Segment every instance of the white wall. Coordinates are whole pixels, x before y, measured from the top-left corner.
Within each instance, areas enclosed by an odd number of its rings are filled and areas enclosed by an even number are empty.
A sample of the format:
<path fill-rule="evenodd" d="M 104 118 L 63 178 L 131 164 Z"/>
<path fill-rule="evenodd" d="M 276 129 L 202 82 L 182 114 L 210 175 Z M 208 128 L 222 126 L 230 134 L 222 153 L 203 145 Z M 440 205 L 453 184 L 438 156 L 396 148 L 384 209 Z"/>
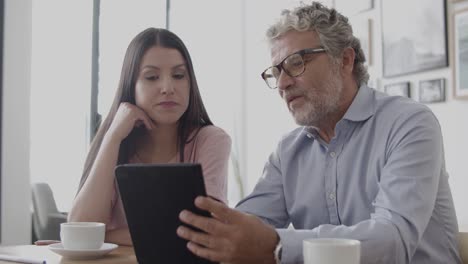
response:
<path fill-rule="evenodd" d="M 89 125 L 91 90 L 91 77 L 93 5 L 92 1 L 32 0 L 32 33 L 30 103 L 29 107 L 30 113 L 30 148 L 29 157 L 30 179 L 31 183 L 45 182 L 51 187 L 58 210 L 65 212 L 69 211 L 77 190 L 83 166 L 89 143 Z"/>
<path fill-rule="evenodd" d="M 5 0 L 5 14 L 3 64 L 3 74 L 2 145 L 2 169 L 1 174 L 2 178 L 1 203 L 1 245 L 22 244 L 31 243 L 31 224 L 30 203 L 31 199 L 29 169 L 29 108 L 30 86 L 31 44 L 31 0 Z"/>
<path fill-rule="evenodd" d="M 241 153 L 244 149 L 242 122 L 238 122 L 242 115 L 243 76 L 244 51 L 242 46 L 244 38 L 242 28 L 243 1 L 237 1 L 201 0 L 197 1 L 171 0 L 170 23 L 170 29 L 182 39 L 190 53 L 193 63 L 197 81 L 204 105 L 213 123 L 222 128 L 232 137 L 232 148 L 234 152 L 237 148 Z M 228 196 L 229 204 L 234 206 L 241 197 L 231 161 L 228 185 Z M 197 12 L 192 11 L 202 7 L 210 7 L 205 16 Z M 228 12 L 211 12 L 211 10 L 228 10 Z M 245 175 L 243 171 L 244 167 L 240 167 L 240 174 Z M 245 164 L 244 160 L 240 160 L 241 165 Z M 223 26 L 213 26 L 218 23 Z M 241 154 L 240 158 L 245 157 Z"/>

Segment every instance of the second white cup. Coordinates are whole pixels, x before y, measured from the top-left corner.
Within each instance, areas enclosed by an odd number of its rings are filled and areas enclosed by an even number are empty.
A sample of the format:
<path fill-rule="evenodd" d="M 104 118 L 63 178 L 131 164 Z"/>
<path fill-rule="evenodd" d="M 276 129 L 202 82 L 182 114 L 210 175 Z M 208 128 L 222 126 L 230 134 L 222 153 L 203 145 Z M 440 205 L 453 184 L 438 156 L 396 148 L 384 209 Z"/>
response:
<path fill-rule="evenodd" d="M 307 239 L 303 241 L 303 250 L 304 264 L 318 264 L 316 263 L 325 264 L 360 264 L 360 241 L 356 240 L 348 239 L 322 238 L 316 239 Z"/>
<path fill-rule="evenodd" d="M 105 235 L 105 224 L 97 222 L 70 222 L 66 223 L 62 223 L 60 229 L 60 236 L 63 248 L 69 250 L 96 250 L 101 248 L 104 243 Z"/>

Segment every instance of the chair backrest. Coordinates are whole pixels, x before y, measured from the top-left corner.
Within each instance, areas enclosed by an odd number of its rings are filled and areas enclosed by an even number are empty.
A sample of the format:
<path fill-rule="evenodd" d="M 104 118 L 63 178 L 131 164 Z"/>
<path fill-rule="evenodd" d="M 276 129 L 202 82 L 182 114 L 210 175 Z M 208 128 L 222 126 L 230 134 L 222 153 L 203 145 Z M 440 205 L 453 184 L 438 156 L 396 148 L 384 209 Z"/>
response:
<path fill-rule="evenodd" d="M 468 232 L 459 232 L 459 249 L 460 255 L 464 264 L 468 264 Z"/>
<path fill-rule="evenodd" d="M 52 239 L 56 240 L 60 238 L 59 237 L 60 223 L 66 222 L 66 214 L 59 212 L 56 205 L 53 194 L 51 189 L 47 183 L 34 183 L 32 186 L 32 199 L 34 212 L 33 215 L 33 225 L 34 233 L 37 239 Z"/>
<path fill-rule="evenodd" d="M 39 222 L 43 229 L 47 221 L 48 215 L 52 213 L 57 213 L 59 212 L 56 205 L 53 194 L 51 189 L 47 183 L 35 183 L 32 187 L 32 197 L 34 210 L 35 214 L 37 214 Z"/>

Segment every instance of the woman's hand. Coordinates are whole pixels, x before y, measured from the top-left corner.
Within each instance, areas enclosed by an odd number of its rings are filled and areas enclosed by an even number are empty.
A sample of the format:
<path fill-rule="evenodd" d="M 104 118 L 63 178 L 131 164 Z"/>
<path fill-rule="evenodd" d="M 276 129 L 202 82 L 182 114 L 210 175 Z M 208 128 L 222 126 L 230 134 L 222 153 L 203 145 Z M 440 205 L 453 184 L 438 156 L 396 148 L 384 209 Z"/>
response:
<path fill-rule="evenodd" d="M 135 127 L 138 127 L 143 125 L 149 130 L 153 129 L 153 122 L 143 110 L 135 105 L 127 102 L 124 102 L 120 104 L 115 116 L 109 129 L 107 133 L 117 140 L 121 141 L 125 139 Z"/>
<path fill-rule="evenodd" d="M 33 243 L 37 246 L 44 246 L 57 243 L 58 243 L 62 242 L 58 240 L 38 240 Z"/>

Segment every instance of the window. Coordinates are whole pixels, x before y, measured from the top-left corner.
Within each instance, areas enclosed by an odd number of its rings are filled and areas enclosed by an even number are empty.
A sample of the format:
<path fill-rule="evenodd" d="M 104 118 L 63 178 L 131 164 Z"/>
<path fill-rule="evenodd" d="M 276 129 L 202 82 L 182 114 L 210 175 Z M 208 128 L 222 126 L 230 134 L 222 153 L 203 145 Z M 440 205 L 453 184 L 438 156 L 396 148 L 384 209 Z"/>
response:
<path fill-rule="evenodd" d="M 69 211 L 76 192 L 89 146 L 89 136 L 91 96 L 93 12 L 93 1 L 82 1 L 64 2 L 60 0 L 33 1 L 32 15 L 33 19 L 31 86 L 31 143 L 30 156 L 31 182 L 47 182 L 52 188 L 59 211 Z M 98 111 L 102 116 L 106 115 L 113 99 L 120 75 L 120 70 L 126 48 L 132 38 L 146 27 L 165 27 L 166 13 L 165 1 L 140 0 L 136 1 L 112 0 L 100 0 L 99 31 L 99 86 Z"/>
<path fill-rule="evenodd" d="M 244 60 L 243 47 L 243 1 L 235 1 L 203 0 L 201 5 L 199 1 L 171 0 L 170 19 L 170 30 L 177 34 L 184 42 L 190 53 L 203 102 L 211 119 L 215 125 L 225 130 L 231 137 L 233 143 L 231 157 L 231 163 L 228 180 L 228 197 L 230 205 L 235 205 L 242 195 L 242 182 L 237 181 L 246 175 L 242 174 L 241 159 L 244 155 L 240 155 L 242 146 L 242 131 L 241 116 L 244 109 L 243 92 L 244 87 L 243 70 L 242 64 Z M 220 10 L 220 12 L 210 12 L 213 10 Z M 239 171 L 235 172 L 238 165 Z M 199 10 L 197 13 L 192 10 Z"/>
<path fill-rule="evenodd" d="M 61 211 L 68 211 L 76 192 L 88 146 L 87 133 L 89 108 L 90 103 L 92 16 L 93 12 L 92 1 L 77 1 L 43 0 L 32 2 L 32 26 L 31 105 L 30 162 L 31 182 L 46 182 L 52 187 L 57 205 Z"/>
<path fill-rule="evenodd" d="M 166 20 L 166 1 L 138 0 L 139 1 L 117 0 L 101 0 L 99 34 L 99 77 L 98 112 L 104 119 L 108 112 L 112 103 L 118 85 L 123 59 L 128 45 L 133 38 L 140 32 L 149 27 L 165 28 Z"/>

